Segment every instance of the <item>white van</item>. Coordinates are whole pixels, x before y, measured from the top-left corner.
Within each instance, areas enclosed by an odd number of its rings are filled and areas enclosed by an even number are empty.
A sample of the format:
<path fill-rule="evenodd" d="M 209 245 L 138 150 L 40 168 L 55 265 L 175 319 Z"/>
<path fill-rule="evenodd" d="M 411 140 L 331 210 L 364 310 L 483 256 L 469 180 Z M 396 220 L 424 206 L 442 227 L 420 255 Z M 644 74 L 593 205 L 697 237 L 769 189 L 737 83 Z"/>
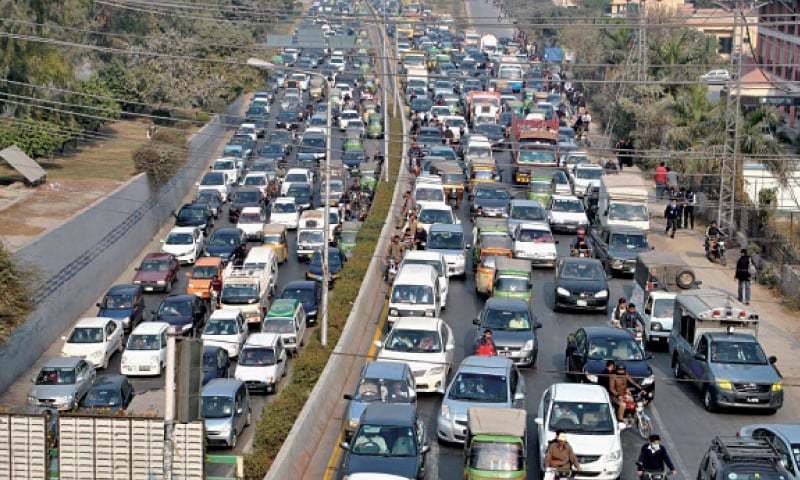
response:
<path fill-rule="evenodd" d="M 438 281 L 438 275 L 435 268 L 429 265 L 407 265 L 398 272 L 392 288 L 390 299 L 388 321 L 390 328 L 399 317 L 418 316 L 436 318 L 440 317 L 441 303 L 441 294 Z"/>
<path fill-rule="evenodd" d="M 407 251 L 400 265 L 400 270 L 409 265 L 432 265 L 436 270 L 438 279 L 441 302 L 441 309 L 446 308 L 447 299 L 449 290 L 449 275 L 446 260 L 443 254 L 439 252 L 428 251 L 424 250 L 413 250 Z"/>
<path fill-rule="evenodd" d="M 165 322 L 150 322 L 141 322 L 129 336 L 125 350 L 122 355 L 120 369 L 120 373 L 127 376 L 159 376 L 166 363 L 167 331 L 171 326 Z"/>
<path fill-rule="evenodd" d="M 267 392 L 275 392 L 278 382 L 286 374 L 287 364 L 287 354 L 280 335 L 272 333 L 253 333 L 248 338 L 240 354 L 234 374 L 235 379 L 245 382 L 250 392 L 259 390 Z"/>
<path fill-rule="evenodd" d="M 444 190 L 440 177 L 438 183 L 417 180 L 413 194 L 413 198 L 417 207 L 421 208 L 429 204 L 439 204 L 447 202 Z"/>
<path fill-rule="evenodd" d="M 424 203 L 420 208 L 418 215 L 418 226 L 425 230 L 426 234 L 430 234 L 430 229 L 433 224 L 458 224 L 461 222 L 454 213 L 452 207 L 446 203 Z"/>
<path fill-rule="evenodd" d="M 260 239 L 266 219 L 266 215 L 264 211 L 261 207 L 252 206 L 243 208 L 238 219 L 236 227 L 244 232 L 248 240 Z"/>
<path fill-rule="evenodd" d="M 263 279 L 265 283 L 269 288 L 269 294 L 272 295 L 275 291 L 277 287 L 279 271 L 277 257 L 273 248 L 265 245 L 260 245 L 251 247 L 242 265 L 242 269 L 249 272 L 260 272 L 258 275 Z"/>
<path fill-rule="evenodd" d="M 258 246 L 251 249 L 241 267 L 234 267 L 231 262 L 223 273 L 223 284 L 220 296 L 220 304 L 223 309 L 229 309 L 242 312 L 248 324 L 260 324 L 269 302 L 269 297 L 274 294 L 277 283 L 278 270 L 277 257 L 270 246 Z"/>
<path fill-rule="evenodd" d="M 270 223 L 274 223 L 284 225 L 289 229 L 297 229 L 299 221 L 299 211 L 297 206 L 293 197 L 278 197 L 272 204 L 270 215 Z"/>
<path fill-rule="evenodd" d="M 249 332 L 249 328 L 241 311 L 237 311 L 229 309 L 221 309 L 213 312 L 207 321 L 202 333 L 201 338 L 204 346 L 217 346 L 227 351 L 229 358 L 237 358 Z"/>

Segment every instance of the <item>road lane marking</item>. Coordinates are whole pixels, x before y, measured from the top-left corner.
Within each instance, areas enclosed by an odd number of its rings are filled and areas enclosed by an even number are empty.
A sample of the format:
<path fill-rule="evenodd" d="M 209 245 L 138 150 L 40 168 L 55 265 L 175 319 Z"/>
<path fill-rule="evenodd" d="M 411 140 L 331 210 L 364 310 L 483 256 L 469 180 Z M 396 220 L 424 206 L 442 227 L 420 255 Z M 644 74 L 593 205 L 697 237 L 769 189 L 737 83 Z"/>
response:
<path fill-rule="evenodd" d="M 651 410 L 653 418 L 661 427 L 659 434 L 666 445 L 670 446 L 670 455 L 677 470 L 683 477 L 685 479 L 691 478 L 689 471 L 678 450 L 677 445 L 673 440 L 671 435 L 665 426 L 668 425 L 664 422 L 655 406 L 655 402 L 651 402 Z"/>

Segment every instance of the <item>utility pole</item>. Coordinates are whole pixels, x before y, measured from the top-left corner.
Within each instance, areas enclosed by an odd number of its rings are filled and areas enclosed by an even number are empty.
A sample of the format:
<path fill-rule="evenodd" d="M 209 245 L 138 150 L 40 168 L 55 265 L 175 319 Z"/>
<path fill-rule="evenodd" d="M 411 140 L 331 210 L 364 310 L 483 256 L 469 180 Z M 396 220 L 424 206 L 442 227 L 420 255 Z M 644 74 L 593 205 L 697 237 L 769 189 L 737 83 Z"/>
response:
<path fill-rule="evenodd" d="M 647 79 L 648 69 L 648 54 L 647 31 L 647 16 L 645 0 L 641 0 L 638 9 L 638 14 L 639 22 L 637 36 L 637 82 L 643 82 Z"/>
<path fill-rule="evenodd" d="M 167 331 L 167 338 L 166 359 L 165 378 L 165 402 L 164 419 L 165 431 L 164 454 L 164 480 L 172 480 L 173 474 L 174 425 L 176 408 L 176 339 L 174 333 Z"/>
<path fill-rule="evenodd" d="M 322 284 L 322 317 L 320 337 L 322 346 L 326 347 L 328 343 L 328 304 L 330 275 L 329 272 L 329 237 L 330 181 L 330 162 L 333 138 L 332 125 L 332 109 L 331 86 L 329 81 L 323 76 L 326 85 L 327 107 L 327 114 L 326 125 L 327 131 L 325 159 L 325 184 L 324 219 L 323 224 L 324 232 L 323 236 L 324 240 L 322 255 L 322 271 L 323 275 Z"/>
<path fill-rule="evenodd" d="M 388 6 L 386 1 L 383 2 L 383 27 L 381 31 L 381 37 L 383 61 L 383 68 L 384 80 L 381 84 L 383 92 L 383 109 L 384 118 L 383 122 L 384 126 L 383 130 L 384 142 L 384 161 L 382 166 L 383 178 L 385 182 L 389 182 L 389 133 L 388 100 L 388 94 L 389 84 L 392 79 L 389 71 L 388 48 L 387 50 L 388 33 L 387 12 Z"/>

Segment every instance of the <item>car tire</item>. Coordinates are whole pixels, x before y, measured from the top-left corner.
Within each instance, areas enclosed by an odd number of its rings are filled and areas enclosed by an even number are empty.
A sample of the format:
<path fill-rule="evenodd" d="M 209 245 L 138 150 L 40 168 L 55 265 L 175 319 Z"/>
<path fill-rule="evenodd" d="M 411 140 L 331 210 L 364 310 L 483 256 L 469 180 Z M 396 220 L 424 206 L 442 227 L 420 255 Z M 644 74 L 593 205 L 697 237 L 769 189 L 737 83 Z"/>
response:
<path fill-rule="evenodd" d="M 672 360 L 672 364 L 673 374 L 676 379 L 682 379 L 683 377 L 683 373 L 678 360 L 677 356 L 675 356 Z"/>
<path fill-rule="evenodd" d="M 703 402 L 705 409 L 709 412 L 716 412 L 718 409 L 718 405 L 711 388 L 705 388 L 703 396 Z"/>
<path fill-rule="evenodd" d="M 251 425 L 252 416 L 252 412 L 250 408 L 248 408 L 248 410 L 245 424 L 245 428 Z"/>
<path fill-rule="evenodd" d="M 235 450 L 237 443 L 237 439 L 238 435 L 234 432 L 232 439 L 230 443 L 229 447 L 231 450 Z"/>

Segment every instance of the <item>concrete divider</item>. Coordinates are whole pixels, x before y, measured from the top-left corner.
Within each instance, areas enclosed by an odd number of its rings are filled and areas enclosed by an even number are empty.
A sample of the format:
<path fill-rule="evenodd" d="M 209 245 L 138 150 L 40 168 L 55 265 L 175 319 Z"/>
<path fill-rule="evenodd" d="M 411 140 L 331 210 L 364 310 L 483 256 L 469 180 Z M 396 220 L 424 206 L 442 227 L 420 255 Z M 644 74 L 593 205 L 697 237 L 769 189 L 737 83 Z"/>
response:
<path fill-rule="evenodd" d="M 228 116 L 238 115 L 245 97 L 240 97 L 226 109 L 225 114 L 215 117 L 188 141 L 188 161 L 175 176 L 159 189 L 152 188 L 145 174 L 138 175 L 113 192 L 76 215 L 68 222 L 41 236 L 15 253 L 16 258 L 34 270 L 40 281 L 33 298 L 35 308 L 23 324 L 18 327 L 0 350 L 0 391 L 6 390 L 21 373 L 25 372 L 59 335 L 101 295 L 148 243 L 181 203 L 199 177 L 207 168 L 232 121 Z"/>

